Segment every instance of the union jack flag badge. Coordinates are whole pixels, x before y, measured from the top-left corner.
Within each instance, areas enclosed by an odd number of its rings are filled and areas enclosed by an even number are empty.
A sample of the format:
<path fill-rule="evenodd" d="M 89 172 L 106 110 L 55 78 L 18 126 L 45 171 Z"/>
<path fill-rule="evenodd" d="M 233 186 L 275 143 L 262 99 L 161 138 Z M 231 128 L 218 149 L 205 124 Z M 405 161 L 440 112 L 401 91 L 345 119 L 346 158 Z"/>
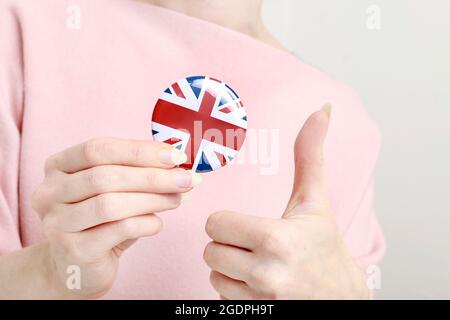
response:
<path fill-rule="evenodd" d="M 231 87 L 219 80 L 203 76 L 193 76 L 178 81 L 164 91 L 157 102 L 153 112 L 151 128 L 154 140 L 170 144 L 174 147 L 186 153 L 188 157 L 187 162 L 179 167 L 190 169 L 200 173 L 209 172 L 230 164 L 237 155 L 245 140 L 247 125 L 247 115 L 240 97 Z"/>

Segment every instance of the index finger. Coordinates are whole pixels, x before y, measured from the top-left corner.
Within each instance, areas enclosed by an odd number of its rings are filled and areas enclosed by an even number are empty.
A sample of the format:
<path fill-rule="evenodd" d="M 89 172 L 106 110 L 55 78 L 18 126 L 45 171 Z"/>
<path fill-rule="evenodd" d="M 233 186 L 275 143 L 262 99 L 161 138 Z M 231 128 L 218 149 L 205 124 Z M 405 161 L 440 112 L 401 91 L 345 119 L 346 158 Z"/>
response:
<path fill-rule="evenodd" d="M 187 156 L 182 152 L 163 142 L 131 140 L 111 138 L 96 138 L 72 147 L 53 156 L 48 159 L 46 165 L 46 170 L 56 169 L 66 173 L 72 173 L 98 166 L 105 165 L 120 165 L 136 167 L 147 167 L 172 168 L 187 161 Z"/>
<path fill-rule="evenodd" d="M 205 228 L 208 235 L 216 242 L 246 249 L 252 250 L 258 247 L 264 239 L 264 236 L 267 232 L 267 225 L 268 219 L 246 215 L 234 212 L 226 211 L 222 211 L 213 214 L 209 217 Z"/>

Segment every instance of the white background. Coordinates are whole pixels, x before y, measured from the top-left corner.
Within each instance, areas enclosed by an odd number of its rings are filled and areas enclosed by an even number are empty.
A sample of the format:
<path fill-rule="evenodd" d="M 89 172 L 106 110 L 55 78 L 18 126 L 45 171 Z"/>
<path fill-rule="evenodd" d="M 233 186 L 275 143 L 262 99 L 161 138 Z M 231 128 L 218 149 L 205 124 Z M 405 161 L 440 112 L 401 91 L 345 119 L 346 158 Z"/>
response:
<path fill-rule="evenodd" d="M 354 87 L 362 97 L 371 115 L 377 122 L 383 135 L 383 147 L 376 175 L 376 209 L 387 240 L 388 252 L 381 267 L 382 289 L 377 292 L 377 298 L 391 299 L 396 298 L 414 299 L 425 298 L 450 299 L 450 68 L 450 0 L 313 0 L 264 0 L 264 16 L 269 27 L 285 45 L 305 61 L 326 71 L 336 78 Z M 368 18 L 367 9 L 370 5 L 378 5 L 381 10 L 381 31 L 370 30 L 366 24 Z"/>

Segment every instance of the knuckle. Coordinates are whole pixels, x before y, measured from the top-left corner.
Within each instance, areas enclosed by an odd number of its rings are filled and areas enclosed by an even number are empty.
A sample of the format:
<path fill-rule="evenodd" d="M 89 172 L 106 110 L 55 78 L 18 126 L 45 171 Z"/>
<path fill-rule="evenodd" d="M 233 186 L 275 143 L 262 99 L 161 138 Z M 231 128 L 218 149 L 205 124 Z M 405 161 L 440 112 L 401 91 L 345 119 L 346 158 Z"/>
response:
<path fill-rule="evenodd" d="M 101 221 L 105 221 L 109 220 L 112 216 L 115 208 L 115 198 L 113 194 L 102 194 L 95 197 L 95 198 L 93 202 L 93 209 L 92 209 L 94 213 Z"/>
<path fill-rule="evenodd" d="M 53 200 L 53 192 L 51 188 L 42 184 L 36 189 L 32 195 L 31 200 L 31 206 L 34 210 L 40 214 L 43 214 L 46 209 L 50 204 Z"/>
<path fill-rule="evenodd" d="M 129 153 L 129 154 L 132 160 L 137 163 L 140 163 L 141 161 L 144 157 L 145 149 L 144 151 L 144 146 L 143 146 L 140 144 L 133 144 L 130 146 Z"/>
<path fill-rule="evenodd" d="M 271 228 L 267 228 L 267 230 L 264 234 L 261 241 L 260 246 L 264 251 L 272 253 L 276 253 L 277 252 L 284 246 L 283 235 L 276 227 L 272 226 Z"/>
<path fill-rule="evenodd" d="M 260 244 L 260 248 L 265 252 L 270 254 L 284 261 L 291 261 L 295 256 L 295 251 L 293 247 L 293 241 L 294 240 L 290 239 L 289 232 L 286 232 L 285 228 L 276 225 L 266 229 L 268 230 L 266 232 L 263 236 Z"/>
<path fill-rule="evenodd" d="M 86 184 L 87 184 L 89 188 L 93 189 L 95 191 L 100 191 L 105 190 L 105 189 L 109 184 L 109 179 L 110 181 L 108 169 L 97 167 L 90 170 L 86 173 Z"/>
<path fill-rule="evenodd" d="M 97 153 L 98 142 L 96 139 L 92 139 L 84 143 L 82 150 L 83 156 L 85 160 L 89 163 L 92 163 L 97 155 L 96 153 Z"/>
<path fill-rule="evenodd" d="M 109 142 L 107 139 L 101 138 L 94 138 L 84 143 L 82 150 L 84 159 L 90 164 L 95 164 L 101 161 L 102 154 L 109 148 Z"/>
<path fill-rule="evenodd" d="M 156 170 L 154 170 L 150 169 L 146 174 L 146 179 L 149 185 L 152 186 L 157 186 L 158 184 L 158 179 L 159 181 L 158 175 Z"/>

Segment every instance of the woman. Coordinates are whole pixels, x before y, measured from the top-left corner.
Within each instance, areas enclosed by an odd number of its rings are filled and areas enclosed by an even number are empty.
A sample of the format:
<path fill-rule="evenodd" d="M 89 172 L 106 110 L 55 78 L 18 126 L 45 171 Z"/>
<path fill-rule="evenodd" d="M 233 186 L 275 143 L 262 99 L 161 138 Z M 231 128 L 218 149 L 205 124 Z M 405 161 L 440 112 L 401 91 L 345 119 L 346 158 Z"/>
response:
<path fill-rule="evenodd" d="M 372 176 L 379 146 L 379 133 L 351 90 L 292 57 L 265 28 L 260 15 L 261 0 L 196 1 L 192 0 L 79 0 L 70 2 L 48 0 L 36 2 L 0 0 L 0 168 L 0 298 L 210 298 L 241 299 L 277 298 L 298 299 L 363 299 L 369 297 L 365 268 L 380 261 L 384 250 L 383 239 L 373 211 L 372 194 Z M 168 145 L 149 141 L 149 130 L 152 107 L 163 89 L 180 78 L 200 74 L 209 75 L 229 83 L 239 91 L 246 105 L 249 123 L 255 134 L 246 140 L 250 144 L 255 141 L 261 150 L 268 146 L 271 155 L 269 161 L 242 161 L 202 177 L 176 167 L 187 159 L 185 155 Z M 333 105 L 332 116 L 330 105 L 314 112 L 328 101 Z"/>

